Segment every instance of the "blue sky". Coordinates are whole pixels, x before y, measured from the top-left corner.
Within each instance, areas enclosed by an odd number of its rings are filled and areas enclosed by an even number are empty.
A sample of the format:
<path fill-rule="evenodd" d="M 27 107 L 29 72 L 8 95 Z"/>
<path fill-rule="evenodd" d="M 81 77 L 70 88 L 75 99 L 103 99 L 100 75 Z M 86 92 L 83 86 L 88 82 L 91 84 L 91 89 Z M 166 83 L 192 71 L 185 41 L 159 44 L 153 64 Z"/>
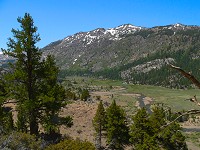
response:
<path fill-rule="evenodd" d="M 11 28 L 19 28 L 19 24 L 17 21 L 17 17 L 23 17 L 26 12 L 30 13 L 34 20 L 35 24 L 38 28 L 38 33 L 40 34 L 41 40 L 37 45 L 41 48 L 52 42 L 81 31 L 87 31 L 95 29 L 99 27 L 108 28 L 115 27 L 120 25 L 129 23 L 137 26 L 150 27 L 161 25 L 165 25 L 178 23 L 182 23 L 188 25 L 200 25 L 200 0 L 0 0 L 0 48 L 7 48 L 7 38 L 12 37 Z"/>

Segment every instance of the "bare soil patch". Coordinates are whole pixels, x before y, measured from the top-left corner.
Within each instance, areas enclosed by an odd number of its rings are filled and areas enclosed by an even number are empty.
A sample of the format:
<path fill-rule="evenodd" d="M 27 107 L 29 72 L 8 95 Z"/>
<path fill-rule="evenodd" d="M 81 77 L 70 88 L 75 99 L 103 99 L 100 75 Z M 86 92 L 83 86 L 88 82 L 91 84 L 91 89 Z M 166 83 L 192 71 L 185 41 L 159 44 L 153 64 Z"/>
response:
<path fill-rule="evenodd" d="M 60 131 L 61 134 L 65 135 L 65 134 L 70 136 L 74 138 L 74 139 L 78 138 L 82 140 L 86 140 L 92 142 L 94 142 L 94 130 L 92 124 L 92 120 L 96 112 L 97 106 L 97 104 L 95 103 L 89 103 L 81 101 L 75 101 L 74 103 L 70 104 L 69 103 L 66 107 L 62 109 L 61 116 L 65 116 L 69 115 L 73 117 L 73 125 L 71 128 L 67 128 L 63 126 L 61 126 Z"/>

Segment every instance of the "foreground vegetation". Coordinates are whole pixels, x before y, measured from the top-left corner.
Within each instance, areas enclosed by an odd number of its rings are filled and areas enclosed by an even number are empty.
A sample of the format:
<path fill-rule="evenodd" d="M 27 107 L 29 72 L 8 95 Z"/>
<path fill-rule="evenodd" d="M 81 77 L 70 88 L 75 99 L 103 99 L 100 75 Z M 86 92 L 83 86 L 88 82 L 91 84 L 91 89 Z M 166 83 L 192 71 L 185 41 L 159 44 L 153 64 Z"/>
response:
<path fill-rule="evenodd" d="M 176 150 L 186 150 L 187 148 L 185 141 L 185 137 L 182 135 L 180 125 L 175 122 L 171 124 L 167 124 L 167 121 L 169 121 L 173 118 L 173 114 L 165 111 L 162 107 L 155 106 L 151 115 L 147 113 L 146 108 L 139 109 L 136 114 L 132 118 L 132 122 L 127 124 L 126 115 L 123 110 L 117 105 L 114 100 L 113 103 L 107 108 L 105 113 L 103 107 L 102 102 L 100 102 L 95 116 L 93 122 L 95 129 L 97 133 L 97 139 L 96 149 L 102 149 L 101 142 L 101 137 L 105 134 L 108 144 L 108 148 L 113 149 L 123 149 L 123 146 L 128 145 L 132 145 L 133 148 L 137 150 L 165 149 L 168 150 L 172 149 Z M 106 131 L 106 134 L 101 131 Z"/>

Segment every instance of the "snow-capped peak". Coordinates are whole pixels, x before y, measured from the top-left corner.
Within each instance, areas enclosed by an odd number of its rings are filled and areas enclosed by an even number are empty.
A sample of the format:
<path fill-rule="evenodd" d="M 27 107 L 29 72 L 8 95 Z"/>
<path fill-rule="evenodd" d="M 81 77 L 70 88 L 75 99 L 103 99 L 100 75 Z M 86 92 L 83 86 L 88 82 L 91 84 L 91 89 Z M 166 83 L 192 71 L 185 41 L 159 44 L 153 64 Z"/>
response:
<path fill-rule="evenodd" d="M 181 27 L 185 27 L 185 25 L 178 23 L 177 23 L 173 25 L 175 27 L 173 28 Z"/>
<path fill-rule="evenodd" d="M 141 27 L 134 26 L 130 24 L 123 24 L 125 25 L 121 25 L 115 28 L 110 28 L 105 31 L 104 34 L 109 34 L 113 37 L 110 38 L 110 40 L 119 40 L 123 38 L 119 36 L 121 35 L 133 33 L 142 29 Z"/>
<path fill-rule="evenodd" d="M 79 43 L 79 41 L 82 41 L 83 47 L 87 47 L 86 46 L 91 44 L 95 42 L 101 42 L 102 39 L 108 39 L 113 41 L 120 40 L 125 37 L 122 35 L 133 33 L 142 29 L 142 27 L 135 26 L 130 24 L 124 24 L 117 27 L 106 29 L 102 28 L 98 28 L 94 30 L 86 32 L 80 32 L 69 36 L 65 38 L 61 41 L 59 43 L 61 47 L 62 48 L 67 47 L 70 45 Z"/>
<path fill-rule="evenodd" d="M 115 29 L 120 30 L 118 29 L 123 29 L 123 30 L 128 28 L 131 29 L 141 29 L 141 27 L 135 26 L 131 24 L 125 24 L 121 25 L 115 28 Z"/>

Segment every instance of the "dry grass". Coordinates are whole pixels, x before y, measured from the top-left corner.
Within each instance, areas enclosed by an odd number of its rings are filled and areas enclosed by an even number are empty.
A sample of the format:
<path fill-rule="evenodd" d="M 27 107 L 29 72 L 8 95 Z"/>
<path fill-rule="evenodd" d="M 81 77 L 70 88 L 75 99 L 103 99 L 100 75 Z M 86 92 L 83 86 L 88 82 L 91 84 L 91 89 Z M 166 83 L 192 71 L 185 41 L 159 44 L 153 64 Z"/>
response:
<path fill-rule="evenodd" d="M 67 128 L 63 126 L 60 127 L 60 133 L 64 135 L 68 135 L 74 138 L 74 139 L 78 138 L 82 140 L 86 140 L 94 143 L 95 133 L 92 124 L 92 120 L 96 112 L 99 101 L 97 99 L 100 95 L 100 98 L 103 102 L 106 108 L 112 101 L 114 99 L 116 100 L 117 104 L 121 106 L 126 112 L 129 115 L 133 114 L 133 113 L 138 106 L 136 98 L 141 95 L 137 93 L 142 93 L 150 97 L 145 97 L 143 100 L 146 106 L 151 103 L 153 99 L 157 100 L 161 99 L 161 102 L 167 102 L 163 99 L 172 100 L 176 102 L 182 107 L 187 103 L 191 105 L 191 103 L 186 101 L 180 100 L 186 98 L 192 95 L 196 94 L 197 90 L 190 90 L 186 91 L 174 90 L 157 87 L 136 86 L 126 89 L 120 86 L 113 86 L 113 88 L 108 90 L 104 88 L 102 90 L 99 85 L 95 88 L 100 90 L 90 92 L 92 102 L 86 102 L 78 100 L 74 101 L 70 104 L 66 105 L 62 110 L 60 114 L 62 116 L 68 116 L 68 115 L 72 116 L 74 125 L 70 128 Z M 15 111 L 16 105 L 15 103 L 9 103 L 4 106 L 12 108 L 13 117 L 15 122 L 17 117 L 17 112 Z M 183 124 L 182 123 L 182 127 L 187 128 L 200 128 L 199 123 L 194 125 L 194 124 L 188 121 Z M 197 147 L 190 141 L 187 142 L 189 149 Z M 105 146 L 105 138 L 103 142 Z M 173 102 L 172 107 L 175 105 Z M 172 104 L 169 101 L 168 104 Z M 188 107 L 189 108 L 192 106 Z"/>
<path fill-rule="evenodd" d="M 96 112 L 97 106 L 97 104 L 95 103 L 89 103 L 81 101 L 75 101 L 74 103 L 70 104 L 69 104 L 64 108 L 62 109 L 61 116 L 64 116 L 69 115 L 73 117 L 73 125 L 71 128 L 67 128 L 63 126 L 61 126 L 60 130 L 61 134 L 66 134 L 74 138 L 74 139 L 78 138 L 82 140 L 87 140 L 91 142 L 94 142 L 94 130 L 92 124 L 92 120 Z"/>

